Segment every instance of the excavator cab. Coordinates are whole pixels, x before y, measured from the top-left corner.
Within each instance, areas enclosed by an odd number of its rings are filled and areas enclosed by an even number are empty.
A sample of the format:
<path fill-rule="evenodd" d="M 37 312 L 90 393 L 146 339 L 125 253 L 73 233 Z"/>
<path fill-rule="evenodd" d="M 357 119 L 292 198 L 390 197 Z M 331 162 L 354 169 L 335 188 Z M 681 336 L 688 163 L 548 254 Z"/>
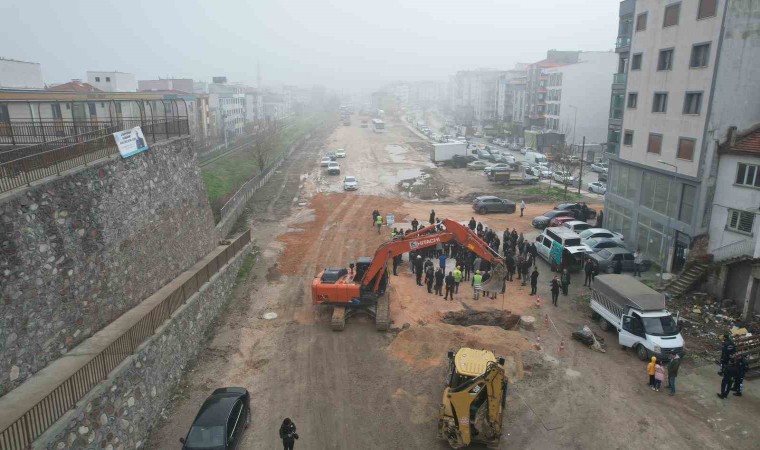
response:
<path fill-rule="evenodd" d="M 439 415 L 439 436 L 447 440 L 452 448 L 462 448 L 476 442 L 498 447 L 501 435 L 501 424 L 508 383 L 503 368 L 505 358 L 496 358 L 491 351 L 462 348 L 455 353 L 449 351 L 449 372 Z"/>

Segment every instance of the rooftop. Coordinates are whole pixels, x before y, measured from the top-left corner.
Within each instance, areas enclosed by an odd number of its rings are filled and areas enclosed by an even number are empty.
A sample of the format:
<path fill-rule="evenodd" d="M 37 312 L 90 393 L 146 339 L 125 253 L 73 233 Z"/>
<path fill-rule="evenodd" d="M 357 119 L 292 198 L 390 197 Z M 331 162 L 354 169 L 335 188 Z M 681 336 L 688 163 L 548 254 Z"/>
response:
<path fill-rule="evenodd" d="M 733 132 L 729 131 L 729 136 L 726 142 L 722 144 L 720 148 L 721 152 L 727 152 L 746 153 L 760 156 L 760 123 L 746 131 L 736 134 L 735 138 L 731 137 Z"/>
<path fill-rule="evenodd" d="M 85 83 L 80 80 L 72 80 L 71 82 L 53 86 L 51 86 L 46 90 L 51 91 L 62 91 L 85 92 L 101 92 L 103 91 L 93 86 L 88 83 Z"/>

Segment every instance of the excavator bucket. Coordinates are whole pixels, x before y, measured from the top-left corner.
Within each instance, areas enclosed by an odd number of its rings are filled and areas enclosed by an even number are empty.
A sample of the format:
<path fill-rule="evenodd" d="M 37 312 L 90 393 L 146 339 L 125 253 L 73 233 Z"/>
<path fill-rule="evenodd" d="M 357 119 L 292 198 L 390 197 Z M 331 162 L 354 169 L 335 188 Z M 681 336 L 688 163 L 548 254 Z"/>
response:
<path fill-rule="evenodd" d="M 492 268 L 491 275 L 486 282 L 481 285 L 481 290 L 487 292 L 495 292 L 500 293 L 503 287 L 505 278 L 507 277 L 507 270 L 506 266 L 503 262 L 499 262 L 494 264 Z"/>

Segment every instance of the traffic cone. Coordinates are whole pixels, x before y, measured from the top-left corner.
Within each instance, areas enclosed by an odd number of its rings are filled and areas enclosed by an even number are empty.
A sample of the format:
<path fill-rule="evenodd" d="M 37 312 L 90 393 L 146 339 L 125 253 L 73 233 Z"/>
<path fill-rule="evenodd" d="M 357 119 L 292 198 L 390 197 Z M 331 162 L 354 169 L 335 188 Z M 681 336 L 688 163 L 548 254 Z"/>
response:
<path fill-rule="evenodd" d="M 564 353 L 564 340 L 562 339 L 560 343 L 559 351 L 562 353 L 563 351 Z"/>
<path fill-rule="evenodd" d="M 536 350 L 541 350 L 540 337 L 541 336 L 537 336 L 535 342 L 534 346 Z"/>
<path fill-rule="evenodd" d="M 549 321 L 548 313 L 545 313 L 544 321 L 544 325 L 548 327 Z"/>
<path fill-rule="evenodd" d="M 536 298 L 536 302 L 535 307 L 540 309 L 541 307 L 541 301 L 540 296 L 537 296 Z"/>

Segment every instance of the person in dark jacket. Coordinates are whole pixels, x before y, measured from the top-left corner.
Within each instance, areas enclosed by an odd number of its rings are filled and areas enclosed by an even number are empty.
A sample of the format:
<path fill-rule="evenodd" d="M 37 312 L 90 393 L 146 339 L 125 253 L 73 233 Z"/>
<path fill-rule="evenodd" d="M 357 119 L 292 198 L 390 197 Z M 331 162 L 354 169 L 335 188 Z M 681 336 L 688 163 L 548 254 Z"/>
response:
<path fill-rule="evenodd" d="M 732 388 L 735 392 L 734 393 L 735 396 L 742 396 L 743 386 L 743 381 L 747 370 L 749 366 L 746 356 L 743 355 L 738 357 L 738 362 L 737 360 L 738 367 L 737 374 L 734 380 L 734 383 Z"/>
<path fill-rule="evenodd" d="M 724 370 L 728 363 L 730 359 L 734 354 L 736 350 L 735 344 L 733 342 L 729 333 L 725 333 L 723 337 L 723 343 L 721 348 L 720 369 L 717 375 L 723 375 Z"/>
<path fill-rule="evenodd" d="M 296 432 L 296 426 L 290 418 L 285 418 L 279 430 L 279 435 L 283 442 L 284 450 L 293 450 L 295 441 L 300 438 Z"/>
<path fill-rule="evenodd" d="M 733 385 L 734 381 L 738 377 L 739 369 L 738 358 L 734 357 L 731 357 L 727 365 L 723 371 L 723 376 L 721 384 L 721 392 L 717 394 L 719 398 L 726 399 Z"/>
<path fill-rule="evenodd" d="M 372 227 L 374 227 L 376 226 L 377 218 L 380 214 L 380 213 L 376 208 L 372 213 Z"/>
<path fill-rule="evenodd" d="M 567 296 L 568 294 L 568 290 L 571 280 L 570 278 L 570 274 L 567 269 L 564 269 L 561 275 L 560 281 L 563 295 Z"/>
<path fill-rule="evenodd" d="M 669 395 L 671 396 L 675 395 L 675 389 L 676 379 L 680 365 L 680 357 L 677 353 L 671 360 L 668 364 L 667 368 L 668 372 L 668 387 L 670 391 Z"/>
<path fill-rule="evenodd" d="M 423 263 L 421 255 L 417 255 L 413 264 L 416 278 L 416 284 L 419 286 L 423 286 L 422 281 L 421 283 L 423 271 Z"/>
<path fill-rule="evenodd" d="M 393 264 L 393 275 L 396 276 L 398 275 L 397 272 L 398 265 L 400 264 L 402 256 L 401 255 L 397 255 L 393 257 L 392 266 Z"/>
<path fill-rule="evenodd" d="M 506 257 L 507 275 L 507 280 L 509 281 L 513 281 L 513 276 L 516 270 L 516 263 L 517 265 L 514 255 L 510 252 L 508 252 Z"/>
<path fill-rule="evenodd" d="M 613 267 L 613 273 L 616 274 L 621 274 L 622 272 L 622 261 L 620 260 L 618 260 L 614 262 Z"/>
<path fill-rule="evenodd" d="M 531 274 L 531 291 L 530 295 L 536 295 L 537 291 L 537 285 L 539 274 L 537 267 L 534 266 L 534 270 Z"/>
<path fill-rule="evenodd" d="M 426 267 L 425 272 L 425 282 L 427 289 L 428 293 L 433 293 L 433 289 L 432 291 L 435 275 L 434 270 L 432 265 L 430 265 Z"/>
<path fill-rule="evenodd" d="M 473 231 L 475 231 L 477 224 L 477 223 L 474 218 L 475 217 L 471 217 L 470 221 L 468 223 L 468 228 Z"/>
<path fill-rule="evenodd" d="M 434 209 L 432 209 L 429 218 L 430 225 L 435 224 L 435 220 L 436 216 Z"/>
<path fill-rule="evenodd" d="M 531 263 L 530 259 L 526 259 L 523 264 L 522 271 L 522 281 L 521 285 L 524 286 L 527 284 L 527 280 L 530 272 L 530 268 L 532 265 L 532 261 Z"/>
<path fill-rule="evenodd" d="M 589 258 L 588 257 L 584 265 L 584 274 L 585 272 L 584 286 L 591 286 L 592 282 L 593 275 L 594 265 L 591 259 Z"/>
<path fill-rule="evenodd" d="M 419 221 L 415 218 L 411 221 L 412 231 L 417 231 L 419 225 Z"/>
<path fill-rule="evenodd" d="M 435 287 L 435 291 L 434 293 L 440 296 L 443 296 L 442 290 L 445 276 L 442 268 L 440 268 L 435 272 L 434 277 Z"/>
<path fill-rule="evenodd" d="M 455 283 L 455 279 L 451 270 L 444 279 L 445 285 L 445 293 L 444 300 L 449 300 L 449 299 L 453 300 L 453 296 Z"/>
<path fill-rule="evenodd" d="M 601 209 L 596 218 L 596 227 L 598 228 L 602 228 L 603 226 L 603 219 L 604 213 Z"/>
<path fill-rule="evenodd" d="M 553 279 L 551 281 L 551 286 L 552 304 L 556 307 L 558 306 L 557 303 L 560 290 L 560 282 L 558 276 L 555 275 Z"/>

